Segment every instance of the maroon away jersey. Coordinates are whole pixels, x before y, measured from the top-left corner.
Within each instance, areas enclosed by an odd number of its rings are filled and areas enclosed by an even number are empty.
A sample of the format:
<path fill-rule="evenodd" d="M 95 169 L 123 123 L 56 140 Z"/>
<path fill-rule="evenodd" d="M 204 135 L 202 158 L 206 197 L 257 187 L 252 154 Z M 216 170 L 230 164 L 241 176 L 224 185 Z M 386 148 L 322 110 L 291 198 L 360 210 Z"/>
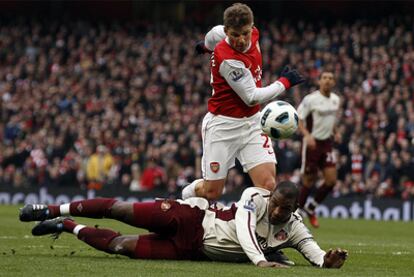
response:
<path fill-rule="evenodd" d="M 212 79 L 213 95 L 208 101 L 208 111 L 214 114 L 238 118 L 247 117 L 252 116 L 260 110 L 260 105 L 250 106 L 246 105 L 240 97 L 232 89 L 221 75 L 219 69 L 222 62 L 229 59 L 237 60 L 243 62 L 246 68 L 250 70 L 255 81 L 257 88 L 262 86 L 261 78 L 262 74 L 262 58 L 259 45 L 259 31 L 254 27 L 252 32 L 251 41 L 251 45 L 248 51 L 244 53 L 239 52 L 235 50 L 224 40 L 218 43 L 215 48 L 211 58 L 211 69 Z"/>

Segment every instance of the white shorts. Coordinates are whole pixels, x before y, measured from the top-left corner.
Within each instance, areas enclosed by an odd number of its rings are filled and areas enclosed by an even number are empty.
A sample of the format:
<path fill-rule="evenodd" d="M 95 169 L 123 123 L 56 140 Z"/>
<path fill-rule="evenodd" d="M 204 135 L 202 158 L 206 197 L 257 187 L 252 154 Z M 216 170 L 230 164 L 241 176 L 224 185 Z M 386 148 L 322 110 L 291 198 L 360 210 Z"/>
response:
<path fill-rule="evenodd" d="M 234 167 L 236 158 L 239 160 L 245 172 L 247 172 L 251 169 L 260 164 L 271 162 L 276 164 L 276 158 L 273 148 L 271 139 L 262 133 L 260 126 L 260 114 L 258 113 L 248 118 L 234 118 L 207 113 L 203 120 L 202 129 L 203 148 L 202 165 L 203 178 L 207 180 L 217 180 L 226 178 L 229 169 Z"/>

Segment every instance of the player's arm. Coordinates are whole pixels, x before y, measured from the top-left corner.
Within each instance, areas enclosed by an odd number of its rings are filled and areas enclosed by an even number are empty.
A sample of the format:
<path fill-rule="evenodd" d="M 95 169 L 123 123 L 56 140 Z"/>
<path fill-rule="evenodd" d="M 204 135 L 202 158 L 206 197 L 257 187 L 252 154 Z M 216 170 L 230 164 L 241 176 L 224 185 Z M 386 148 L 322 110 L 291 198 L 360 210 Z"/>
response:
<path fill-rule="evenodd" d="M 291 70 L 287 67 L 282 71 L 281 78 L 268 86 L 260 88 L 257 88 L 253 77 L 249 69 L 246 68 L 243 62 L 236 60 L 229 59 L 223 61 L 220 65 L 219 73 L 220 73 L 230 86 L 248 106 L 255 106 L 253 105 L 264 103 L 277 97 L 283 92 L 291 87 L 304 81 L 303 77 L 295 70 Z"/>
<path fill-rule="evenodd" d="M 214 49 L 217 44 L 218 43 L 226 37 L 226 35 L 224 31 L 224 26 L 222 25 L 218 25 L 214 27 L 205 35 L 204 41 L 199 41 L 196 43 L 196 47 L 195 49 L 197 54 L 201 54 L 210 53 L 215 50 Z"/>
<path fill-rule="evenodd" d="M 293 235 L 291 239 L 291 242 L 294 246 L 312 265 L 320 267 L 331 268 L 340 268 L 346 260 L 348 254 L 346 250 L 338 248 L 334 250 L 331 249 L 327 252 L 321 249 L 310 233 L 307 227 L 302 223 L 304 222 L 298 220 L 295 224 L 293 230 Z"/>
<path fill-rule="evenodd" d="M 306 142 L 309 147 L 313 147 L 317 144 L 311 134 L 307 128 L 305 124 L 305 120 L 307 116 L 311 116 L 311 105 L 309 99 L 309 97 L 305 97 L 300 104 L 297 109 L 299 120 L 298 125 L 298 129 L 300 133 L 304 136 Z"/>
<path fill-rule="evenodd" d="M 340 110 L 339 108 L 336 114 L 336 118 L 335 123 L 333 129 L 333 134 L 335 142 L 336 142 L 340 143 L 342 134 L 341 133 L 339 129 L 339 125 L 338 124 L 342 115 Z M 340 100 L 338 96 L 338 100 L 340 104 Z"/>
<path fill-rule="evenodd" d="M 265 212 L 263 205 L 260 201 L 260 196 L 252 197 L 253 194 L 258 193 L 252 189 L 246 189 L 243 193 L 241 199 L 237 204 L 238 208 L 235 217 L 236 232 L 240 245 L 246 254 L 249 258 L 254 264 L 259 266 L 259 263 L 267 262 L 265 256 L 260 247 L 255 235 L 257 218 L 260 217 L 261 213 Z"/>

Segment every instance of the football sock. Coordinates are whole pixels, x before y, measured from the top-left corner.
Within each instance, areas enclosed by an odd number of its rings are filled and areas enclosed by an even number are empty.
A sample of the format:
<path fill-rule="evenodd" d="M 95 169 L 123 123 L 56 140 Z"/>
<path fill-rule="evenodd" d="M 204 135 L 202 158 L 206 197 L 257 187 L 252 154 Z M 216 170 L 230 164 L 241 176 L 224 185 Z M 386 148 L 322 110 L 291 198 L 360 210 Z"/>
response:
<path fill-rule="evenodd" d="M 315 200 L 317 203 L 321 203 L 327 196 L 332 190 L 333 188 L 333 186 L 327 186 L 324 182 L 321 187 L 319 187 L 317 191 L 315 196 Z"/>
<path fill-rule="evenodd" d="M 67 204 L 57 205 L 49 205 L 49 217 L 52 218 L 68 215 L 86 217 L 93 218 L 97 218 L 110 217 L 111 209 L 113 205 L 117 200 L 113 198 L 99 198 L 93 199 L 79 201 L 75 201 Z"/>
<path fill-rule="evenodd" d="M 182 191 L 182 198 L 183 200 L 187 199 L 191 197 L 195 197 L 197 196 L 195 191 L 196 185 L 200 182 L 204 180 L 202 179 L 196 179 L 190 184 L 185 187 L 184 188 Z"/>
<path fill-rule="evenodd" d="M 311 188 L 307 187 L 303 185 L 302 186 L 300 192 L 298 203 L 299 203 L 299 207 L 302 208 L 304 207 L 307 199 L 311 191 Z"/>

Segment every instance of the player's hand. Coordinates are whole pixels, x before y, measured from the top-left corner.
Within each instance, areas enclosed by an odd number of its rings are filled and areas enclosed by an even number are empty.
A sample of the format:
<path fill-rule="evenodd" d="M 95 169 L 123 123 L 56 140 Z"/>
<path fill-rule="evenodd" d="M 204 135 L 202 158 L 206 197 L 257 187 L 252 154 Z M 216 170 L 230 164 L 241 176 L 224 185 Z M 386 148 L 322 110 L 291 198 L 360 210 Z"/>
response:
<path fill-rule="evenodd" d="M 310 135 L 308 135 L 305 137 L 306 145 L 309 149 L 314 149 L 316 146 L 316 142 L 313 136 L 309 134 Z"/>
<path fill-rule="evenodd" d="M 285 66 L 281 74 L 281 77 L 285 78 L 289 81 L 290 85 L 287 89 L 296 85 L 304 82 L 305 80 L 303 76 L 299 74 L 299 73 L 297 70 L 293 69 L 291 69 L 287 66 Z"/>
<path fill-rule="evenodd" d="M 324 262 L 323 267 L 328 268 L 338 268 L 342 267 L 344 263 L 348 256 L 348 252 L 347 250 L 343 250 L 340 248 L 338 248 L 333 250 L 331 249 L 328 250 L 324 257 Z"/>
<path fill-rule="evenodd" d="M 199 41 L 198 41 L 195 46 L 195 52 L 197 55 L 201 55 L 203 54 L 211 52 L 205 47 L 205 44 L 203 40 Z"/>
<path fill-rule="evenodd" d="M 275 267 L 284 268 L 288 268 L 288 266 L 275 262 L 264 261 L 260 261 L 257 265 L 259 267 Z"/>

